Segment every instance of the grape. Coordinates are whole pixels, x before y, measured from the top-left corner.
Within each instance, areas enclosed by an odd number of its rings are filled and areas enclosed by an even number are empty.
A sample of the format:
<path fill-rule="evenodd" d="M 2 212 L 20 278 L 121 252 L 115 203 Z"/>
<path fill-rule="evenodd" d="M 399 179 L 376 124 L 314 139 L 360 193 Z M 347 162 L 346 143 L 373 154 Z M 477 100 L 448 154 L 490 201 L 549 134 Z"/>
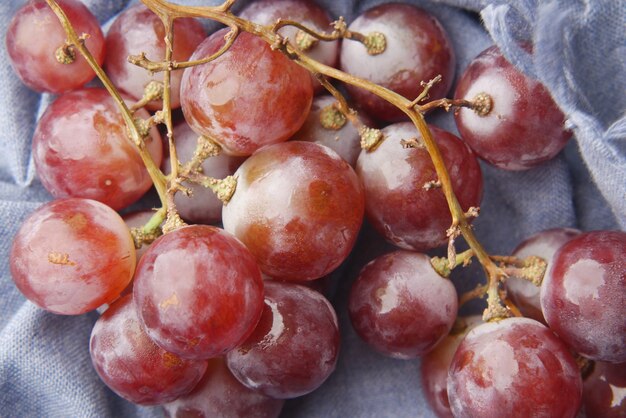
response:
<path fill-rule="evenodd" d="M 402 140 L 416 139 L 421 142 L 421 136 L 412 123 L 406 122 L 390 125 L 383 129 L 384 141 L 373 151 L 362 151 L 357 162 L 356 170 L 364 185 L 366 197 L 366 215 L 375 228 L 390 242 L 401 248 L 422 251 L 443 245 L 446 241 L 446 230 L 450 227 L 452 220 L 444 194 L 440 188 L 428 188 L 427 184 L 438 179 L 435 169 L 427 150 L 423 147 L 404 149 L 401 145 Z M 431 125 L 431 132 L 440 149 L 451 179 L 453 189 L 463 209 L 467 211 L 470 207 L 479 205 L 482 197 L 482 177 L 479 164 L 470 149 L 454 135 Z"/>
<path fill-rule="evenodd" d="M 556 228 L 542 231 L 541 231 L 529 237 L 517 246 L 512 255 L 521 259 L 531 256 L 537 256 L 543 258 L 548 264 L 548 269 L 552 264 L 552 259 L 557 250 L 564 244 L 574 237 L 581 233 L 579 230 L 568 228 Z M 523 315 L 539 321 L 545 323 L 541 310 L 540 299 L 540 287 L 527 280 L 514 278 L 506 280 L 506 286 L 508 294 Z"/>
<path fill-rule="evenodd" d="M 327 146 L 336 152 L 351 165 L 354 166 L 361 150 L 359 131 L 348 121 L 343 126 L 338 129 L 325 128 L 320 121 L 320 117 L 325 108 L 332 105 L 337 102 L 331 95 L 324 95 L 314 98 L 310 113 L 301 129 L 292 136 L 292 140 L 306 141 L 315 142 L 319 144 Z M 371 125 L 371 121 L 362 113 L 357 116 L 365 125 Z"/>
<path fill-rule="evenodd" d="M 224 206 L 222 216 L 224 228 L 239 238 L 255 256 L 262 271 L 271 277 L 282 280 L 306 281 L 320 278 L 338 267 L 350 252 L 356 240 L 363 219 L 364 197 L 360 183 L 352 168 L 330 148 L 309 142 L 292 141 L 263 147 L 245 161 L 235 173 L 238 179 L 237 189 L 229 203 Z"/>
<path fill-rule="evenodd" d="M 136 260 L 134 245 L 128 229 L 119 215 L 110 208 L 96 201 L 76 198 L 70 198 L 48 202 L 35 211 L 21 226 L 13 241 L 10 257 L 10 268 L 14 282 L 24 296 L 43 309 L 59 314 L 73 315 L 85 313 L 116 299 L 131 280 L 135 268 Z"/>
<path fill-rule="evenodd" d="M 275 418 L 279 415 L 285 400 L 273 399 L 243 385 L 235 378 L 227 367 L 224 358 L 220 357 L 209 360 L 209 366 L 203 378 L 193 391 L 187 395 L 163 406 L 166 417 L 171 418 L 182 418 L 186 417 L 201 418 L 226 417 L 231 418 Z"/>
<path fill-rule="evenodd" d="M 181 99 L 184 115 L 191 128 L 199 134 L 208 136 L 220 143 L 226 153 L 233 155 L 248 156 L 261 146 L 285 141 L 301 127 L 309 111 L 313 95 L 312 84 L 308 72 L 277 51 L 273 51 L 263 40 L 245 32 L 239 35 L 230 49 L 217 59 L 209 63 L 189 68 L 184 71 L 181 88 Z M 224 43 L 225 28 L 215 33 L 202 42 L 190 59 L 195 60 L 209 56 L 219 50 Z"/>
<path fill-rule="evenodd" d="M 105 89 L 94 88 L 75 91 L 62 95 L 48 107 L 38 123 L 33 139 L 33 156 L 38 176 L 46 189 L 55 197 L 80 197 L 98 200 L 116 209 L 122 209 L 139 199 L 152 185 L 151 179 L 135 146 L 127 135 L 127 129 L 122 116 L 113 100 Z M 160 163 L 162 156 L 162 143 L 157 130 L 153 128 L 146 140 L 148 149 L 156 164 Z M 148 113 L 143 110 L 135 113 L 135 117 L 145 117 Z"/>
<path fill-rule="evenodd" d="M 498 167 L 509 170 L 524 170 L 538 165 L 552 158 L 559 153 L 571 136 L 571 132 L 564 129 L 564 116 L 552 99 L 547 89 L 539 82 L 523 74 L 509 63 L 502 55 L 497 47 L 493 46 L 484 51 L 470 63 L 456 86 L 455 98 L 472 100 L 481 93 L 485 93 L 491 97 L 491 109 L 485 117 L 470 109 L 462 108 L 455 114 L 456 123 L 462 138 L 481 158 Z"/>
<path fill-rule="evenodd" d="M 155 405 L 169 402 L 191 391 L 200 380 L 207 368 L 207 362 L 203 360 L 186 360 L 157 346 L 147 335 L 140 322 L 131 295 L 127 295 L 113 303 L 95 323 L 90 340 L 90 353 L 95 370 L 106 385 L 121 397 L 140 405 Z"/>
<path fill-rule="evenodd" d="M 153 61 L 162 61 L 165 57 L 165 30 L 159 17 L 142 4 L 138 4 L 124 10 L 115 20 L 107 33 L 105 66 L 107 73 L 117 88 L 137 100 L 142 98 L 145 86 L 151 81 L 163 81 L 162 73 L 151 74 L 144 69 L 128 62 L 127 58 L 131 55 L 137 55 L 143 52 L 147 58 Z M 188 59 L 200 43 L 206 38 L 206 34 L 200 22 L 195 19 L 187 18 L 175 19 L 173 35 L 173 51 L 172 60 L 180 62 Z M 180 108 L 180 84 L 183 73 L 182 69 L 171 72 L 171 108 Z M 153 110 L 160 109 L 162 105 L 161 101 L 153 101 L 146 108 Z"/>
<path fill-rule="evenodd" d="M 44 1 L 29 1 L 17 11 L 9 24 L 5 40 L 10 62 L 15 72 L 28 87 L 39 92 L 62 93 L 82 86 L 94 77 L 95 73 L 75 47 L 76 60 L 70 64 L 59 63 L 55 57 L 56 51 L 66 43 L 67 36 L 55 14 Z M 56 0 L 69 19 L 78 35 L 85 33 L 89 35 L 84 43 L 99 65 L 104 61 L 105 40 L 97 19 L 79 0 Z"/>
<path fill-rule="evenodd" d="M 226 355 L 228 367 L 239 381 L 245 385 L 269 396 L 281 399 L 297 397 L 313 391 L 322 384 L 335 369 L 339 348 L 339 332 L 336 314 L 329 302 L 319 293 L 301 285 L 267 281 L 265 289 L 265 304 L 262 317 L 254 331 L 243 344 Z"/>
<path fill-rule="evenodd" d="M 625 317 L 626 283 L 626 231 L 595 231 L 579 235 L 562 246 L 554 256 L 553 266 L 544 279 L 541 289 L 541 303 L 542 311 L 549 327 L 576 352 L 591 359 L 616 363 L 626 362 L 626 321 Z"/>
<path fill-rule="evenodd" d="M 482 322 L 481 317 L 476 315 L 464 318 L 460 321 L 462 328 L 456 331 L 457 325 L 455 325 L 450 333 L 430 351 L 422 357 L 420 372 L 422 384 L 426 398 L 436 415 L 440 418 L 453 418 L 447 393 L 447 377 L 449 367 L 456 350 L 467 333 L 474 327 Z"/>
<path fill-rule="evenodd" d="M 240 14 L 241 17 L 262 25 L 272 25 L 280 18 L 299 22 L 305 26 L 319 32 L 330 32 L 332 28 L 330 18 L 324 10 L 312 1 L 306 0 L 261 0 L 249 4 Z M 323 64 L 333 67 L 337 65 L 339 46 L 339 41 L 318 42 L 305 51 L 308 56 Z M 297 46 L 297 34 L 299 29 L 289 26 L 281 28 L 278 32 Z M 322 92 L 324 88 L 311 73 L 316 92 Z"/>
<path fill-rule="evenodd" d="M 591 418 L 595 417 L 610 418 L 622 418 L 626 416 L 626 363 L 618 364 L 614 364 L 603 362 L 595 362 L 594 369 L 590 376 L 584 380 L 583 393 L 583 400 L 584 408 L 587 417 Z"/>
<path fill-rule="evenodd" d="M 457 314 L 457 293 L 451 281 L 440 276 L 433 268 L 429 257 L 424 254 L 400 250 L 378 257 L 365 266 L 352 286 L 349 298 L 349 312 L 352 325 L 360 337 L 372 347 L 383 354 L 394 358 L 407 359 L 418 357 L 428 352 L 450 331 Z"/>
<path fill-rule="evenodd" d="M 412 100 L 422 91 L 421 82 L 427 82 L 438 75 L 442 75 L 442 81 L 434 85 L 429 94 L 431 99 L 443 98 L 451 87 L 454 78 L 455 56 L 451 42 L 440 23 L 432 16 L 425 11 L 409 4 L 387 3 L 368 10 L 351 23 L 348 29 L 366 35 L 375 32 L 384 34 L 386 41 L 386 50 L 378 55 L 368 55 L 365 45 L 354 41 L 344 40 L 340 52 L 340 68 L 351 74 L 374 82 Z M 373 94 L 352 85 L 346 85 L 347 90 L 356 102 L 371 116 L 387 122 L 397 121 L 406 118 L 405 114 L 394 106 Z"/>
<path fill-rule="evenodd" d="M 252 332 L 260 317 L 263 307 L 263 284 L 258 266 L 251 255 L 239 241 L 219 228 L 201 225 L 191 225 L 176 230 L 157 239 L 143 256 L 137 268 L 133 293 L 140 318 L 149 336 L 161 347 L 184 358 L 204 359 L 221 355 L 238 345 Z"/>
<path fill-rule="evenodd" d="M 448 396 L 454 416 L 465 417 L 529 417 L 538 418 L 575 417 L 581 402 L 582 382 L 577 364 L 565 344 L 546 327 L 537 321 L 526 318 L 509 318 L 495 322 L 485 323 L 472 329 L 460 344 L 452 360 L 447 380 Z"/>
<path fill-rule="evenodd" d="M 175 195 L 174 203 L 181 217 L 189 222 L 196 223 L 210 224 L 220 222 L 223 204 L 211 189 L 184 181 L 183 186 L 188 188 L 192 191 L 192 195 L 188 196 L 180 192 Z M 201 165 L 202 174 L 218 179 L 222 179 L 234 173 L 245 158 L 230 156 L 221 152 L 219 155 L 207 158 Z M 198 135 L 190 128 L 188 124 L 183 121 L 174 126 L 173 131 L 178 159 L 183 164 L 192 159 L 197 143 Z M 162 164 L 165 173 L 169 174 L 171 170 L 170 166 L 171 162 L 170 158 L 165 158 Z"/>

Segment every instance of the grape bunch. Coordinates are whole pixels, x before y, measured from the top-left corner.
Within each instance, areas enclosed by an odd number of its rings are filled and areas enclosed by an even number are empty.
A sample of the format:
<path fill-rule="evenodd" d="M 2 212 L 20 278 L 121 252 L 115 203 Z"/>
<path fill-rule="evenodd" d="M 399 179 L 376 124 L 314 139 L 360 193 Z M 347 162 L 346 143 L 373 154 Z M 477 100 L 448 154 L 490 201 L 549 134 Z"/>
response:
<path fill-rule="evenodd" d="M 88 348 L 97 376 L 117 395 L 139 406 L 159 405 L 167 417 L 278 417 L 286 400 L 310 394 L 326 382 L 338 366 L 344 334 L 338 314 L 344 311 L 360 340 L 380 355 L 406 361 L 420 359 L 423 394 L 437 417 L 531 417 L 625 416 L 624 371 L 626 367 L 626 232 L 615 230 L 583 231 L 563 228 L 544 230 L 522 242 L 511 255 L 491 255 L 477 238 L 471 222 L 480 214 L 485 170 L 526 172 L 558 156 L 572 135 L 546 87 L 513 66 L 495 45 L 486 49 L 456 76 L 456 52 L 443 24 L 427 11 L 409 4 L 383 3 L 348 21 L 331 15 L 312 1 L 258 0 L 236 13 L 234 0 L 201 9 L 181 6 L 161 0 L 147 0 L 124 9 L 104 32 L 87 7 L 77 0 L 33 0 L 14 15 L 5 37 L 13 71 L 31 90 L 58 95 L 39 118 L 31 145 L 37 177 L 53 198 L 27 217 L 12 241 L 9 260 L 13 282 L 30 302 L 55 314 L 76 315 L 98 310 Z M 461 294 L 457 274 L 472 262 L 482 265 L 484 276 L 474 289 Z M 341 283 L 369 246 L 385 249 L 367 259 L 353 283 Z M 452 111 L 459 135 L 437 126 L 430 114 Z M 468 302 L 483 298 L 483 315 L 465 318 Z M 208 35 L 198 17 L 208 18 L 227 26 Z M 333 297 L 336 288 L 348 289 L 346 301 Z M 149 200 L 159 200 L 155 209 L 146 209 Z M 519 46 L 532 53 L 530 42 Z"/>

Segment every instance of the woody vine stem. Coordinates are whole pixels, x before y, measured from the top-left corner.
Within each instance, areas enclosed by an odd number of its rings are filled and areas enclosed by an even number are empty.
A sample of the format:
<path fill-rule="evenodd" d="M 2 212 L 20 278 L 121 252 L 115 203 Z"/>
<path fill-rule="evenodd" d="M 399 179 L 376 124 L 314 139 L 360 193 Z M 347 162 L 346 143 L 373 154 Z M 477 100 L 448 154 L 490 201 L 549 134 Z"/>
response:
<path fill-rule="evenodd" d="M 507 272 L 486 251 L 474 234 L 468 218 L 477 216 L 477 209 L 464 213 L 453 191 L 451 180 L 438 147 L 424 119 L 424 114 L 431 109 L 442 107 L 447 110 L 453 106 L 471 107 L 480 112 L 478 102 L 443 99 L 422 103 L 428 96 L 428 91 L 438 79 L 423 83 L 424 90 L 416 99 L 410 100 L 388 89 L 320 63 L 307 56 L 295 45 L 277 32 L 280 27 L 295 26 L 308 37 L 307 43 L 343 38 L 361 42 L 374 54 L 379 53 L 385 42 L 376 34 L 372 37 L 350 32 L 342 18 L 334 23 L 334 30 L 329 34 L 316 32 L 296 22 L 281 20 L 272 25 L 265 26 L 256 24 L 232 14 L 231 10 L 234 0 L 227 0 L 219 6 L 181 6 L 162 0 L 140 0 L 160 18 L 164 25 L 166 52 L 163 62 L 152 62 L 142 54 L 128 58 L 132 63 L 153 72 L 163 72 L 162 99 L 164 108 L 146 121 L 133 118 L 133 108 L 127 105 L 114 85 L 84 45 L 85 35 L 76 33 L 67 17 L 55 0 L 46 0 L 59 19 L 65 30 L 68 38 L 66 50 L 76 48 L 85 58 L 118 105 L 127 126 L 130 138 L 136 146 L 157 190 L 162 206 L 138 234 L 144 238 L 153 236 L 162 224 L 164 233 L 185 224 L 177 213 L 173 198 L 175 193 L 186 189 L 181 185 L 183 180 L 191 180 L 211 188 L 227 201 L 234 190 L 235 180 L 231 178 L 220 180 L 203 176 L 197 170 L 202 160 L 216 152 L 208 138 L 200 138 L 197 152 L 193 160 L 184 166 L 179 163 L 172 131 L 172 118 L 170 102 L 170 75 L 172 70 L 189 67 L 214 60 L 227 51 L 241 31 L 248 32 L 260 38 L 315 75 L 339 102 L 339 109 L 351 122 L 356 124 L 367 147 L 373 147 L 381 137 L 380 131 L 362 126 L 343 97 L 327 80 L 333 79 L 362 88 L 384 99 L 404 112 L 418 129 L 436 170 L 439 182 L 448 204 L 453 223 L 448 231 L 449 240 L 448 259 L 441 263 L 438 270 L 448 270 L 461 263 L 466 264 L 471 257 L 476 257 L 483 267 L 488 279 L 487 285 L 480 287 L 475 293 L 482 297 L 486 292 L 488 306 L 483 316 L 486 321 L 510 316 L 511 311 L 503 305 L 500 293 L 500 284 L 507 276 Z M 195 62 L 176 62 L 172 60 L 173 26 L 176 19 L 185 17 L 206 18 L 222 23 L 230 28 L 222 48 L 210 57 Z M 147 151 L 142 132 L 159 123 L 165 124 L 171 158 L 171 175 L 165 176 L 158 168 Z M 454 241 L 460 234 L 471 248 L 459 258 L 454 249 Z"/>

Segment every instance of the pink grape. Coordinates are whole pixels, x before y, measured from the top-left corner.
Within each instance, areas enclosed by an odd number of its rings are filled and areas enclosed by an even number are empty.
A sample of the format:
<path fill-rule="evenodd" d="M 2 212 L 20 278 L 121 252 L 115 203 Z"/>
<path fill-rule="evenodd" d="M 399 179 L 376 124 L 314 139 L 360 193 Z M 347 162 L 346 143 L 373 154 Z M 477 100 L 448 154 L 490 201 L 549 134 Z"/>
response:
<path fill-rule="evenodd" d="M 328 147 L 308 142 L 292 141 L 263 147 L 245 161 L 234 174 L 238 177 L 237 189 L 228 204 L 224 206 L 222 216 L 224 228 L 242 241 L 256 258 L 262 271 L 269 276 L 281 280 L 305 281 L 317 279 L 331 272 L 345 260 L 354 245 L 363 219 L 364 197 L 360 183 L 351 166 Z"/>
<path fill-rule="evenodd" d="M 127 129 L 122 116 L 113 100 L 104 88 L 92 88 L 74 91 L 61 96 L 48 107 L 38 123 L 33 139 L 33 156 L 38 176 L 45 188 L 55 197 L 80 197 L 98 200 L 116 209 L 121 209 L 136 201 L 151 188 L 152 182 L 139 153 L 127 134 Z M 160 164 L 162 156 L 162 142 L 157 129 L 153 128 L 145 140 L 149 151 L 156 164 Z M 147 117 L 147 111 L 136 112 L 134 117 Z"/>
<path fill-rule="evenodd" d="M 274 399 L 243 385 L 235 378 L 227 367 L 224 358 L 219 357 L 208 360 L 209 366 L 203 378 L 191 393 L 163 406 L 166 418 L 181 418 L 185 417 L 202 418 L 224 417 L 235 418 L 278 418 L 285 400 Z"/>
<path fill-rule="evenodd" d="M 27 86 L 35 91 L 59 94 L 82 86 L 95 77 L 95 73 L 76 48 L 75 50 L 76 58 L 74 62 L 67 64 L 59 63 L 55 57 L 56 50 L 65 44 L 67 37 L 63 27 L 54 13 L 43 0 L 28 2 L 17 11 L 9 24 L 5 41 L 11 64 L 16 73 Z M 89 35 L 84 43 L 99 65 L 103 63 L 105 51 L 105 40 L 97 19 L 79 0 L 56 0 L 69 19 L 78 35 L 85 33 Z"/>
<path fill-rule="evenodd" d="M 358 77 L 364 78 L 389 89 L 412 100 L 424 90 L 420 82 L 427 82 L 438 75 L 442 75 L 442 81 L 434 85 L 429 94 L 431 99 L 443 98 L 450 88 L 454 79 L 455 57 L 452 45 L 444 29 L 436 18 L 425 11 L 410 4 L 388 3 L 373 7 L 358 17 L 347 28 L 365 35 L 375 32 L 381 32 L 386 37 L 386 48 L 383 53 L 376 55 L 369 55 L 364 45 L 356 41 L 344 40 L 340 52 L 340 65 L 341 69 Z M 387 122 L 399 121 L 407 118 L 403 112 L 391 104 L 369 92 L 351 85 L 346 85 L 347 90 L 356 102 L 371 116 Z"/>
<path fill-rule="evenodd" d="M 429 257 L 424 254 L 400 250 L 378 257 L 365 266 L 352 286 L 349 298 L 349 313 L 352 324 L 358 335 L 373 348 L 385 355 L 401 359 L 415 358 L 428 352 L 449 333 L 457 314 L 457 293 L 451 281 L 440 276 L 433 268 Z"/>
<path fill-rule="evenodd" d="M 571 136 L 571 132 L 564 129 L 565 117 L 551 97 L 549 92 L 540 82 L 529 77 L 519 71 L 504 58 L 497 47 L 493 46 L 484 51 L 470 63 L 457 84 L 455 98 L 473 100 L 481 93 L 485 93 L 491 97 L 491 110 L 484 117 L 469 108 L 461 108 L 455 115 L 456 123 L 462 138 L 481 158 L 498 167 L 509 170 L 524 170 L 538 165 L 556 156 L 565 145 Z"/>
<path fill-rule="evenodd" d="M 121 217 L 112 209 L 101 203 L 89 199 L 69 198 L 48 202 L 32 213 L 21 226 L 13 241 L 9 260 L 12 277 L 17 287 L 27 298 L 40 307 L 57 314 L 74 315 L 85 313 L 116 299 L 132 279 L 136 261 L 134 245 L 129 231 Z"/>
<path fill-rule="evenodd" d="M 250 253 L 238 240 L 219 228 L 205 225 L 191 225 L 167 233 L 153 242 L 140 261 L 136 272 L 133 292 L 140 318 L 149 336 L 161 347 L 184 358 L 195 359 L 205 359 L 221 355 L 238 345 L 252 332 L 261 315 L 263 307 L 263 284 L 258 266 Z"/>
<path fill-rule="evenodd" d="M 92 331 L 89 348 L 94 368 L 105 384 L 120 396 L 134 403 L 144 405 L 157 405 L 172 401 L 192 390 L 202 377 L 207 367 L 206 360 L 186 360 L 157 346 L 146 333 L 138 317 L 131 294 L 114 302 L 96 322 Z"/>
<path fill-rule="evenodd" d="M 151 81 L 163 81 L 163 72 L 151 74 L 146 70 L 127 61 L 129 56 L 145 53 L 147 58 L 153 61 L 163 61 L 165 57 L 165 30 L 159 17 L 141 3 L 128 8 L 118 15 L 107 33 L 106 42 L 106 53 L 105 68 L 113 83 L 123 92 L 137 100 L 142 98 L 145 86 Z M 206 38 L 206 34 L 199 20 L 188 18 L 175 19 L 173 35 L 173 52 L 172 59 L 179 62 L 187 60 L 202 41 Z M 180 108 L 180 86 L 183 70 L 171 71 L 171 108 Z M 155 110 L 162 108 L 162 101 L 154 101 L 147 106 L 148 109 Z"/>
<path fill-rule="evenodd" d="M 485 323 L 472 329 L 460 344 L 451 362 L 447 381 L 449 402 L 454 416 L 464 417 L 477 416 L 483 417 L 538 418 L 575 417 L 581 403 L 582 381 L 578 367 L 567 346 L 546 327 L 539 322 L 526 318 L 509 318 L 494 322 Z"/>
<path fill-rule="evenodd" d="M 414 125 L 408 121 L 387 126 L 382 131 L 385 139 L 372 151 L 362 151 L 357 162 L 356 170 L 364 185 L 366 197 L 366 215 L 377 231 L 389 241 L 400 248 L 421 251 L 437 247 L 447 243 L 446 230 L 450 227 L 452 220 L 443 191 L 438 187 L 428 188 L 426 184 L 438 180 L 432 160 L 424 147 L 405 149 L 401 144 L 402 140 L 416 139 L 420 142 L 421 137 Z M 454 135 L 441 129 L 430 126 L 432 134 L 440 149 L 451 179 L 453 189 L 463 210 L 479 206 L 482 196 L 482 175 L 477 159 L 468 147 Z"/>
<path fill-rule="evenodd" d="M 229 50 L 214 61 L 186 69 L 183 74 L 181 89 L 182 108 L 186 119 L 193 130 L 220 143 L 226 153 L 231 155 L 248 156 L 261 146 L 285 141 L 302 126 L 310 108 L 313 94 L 312 84 L 308 72 L 277 51 L 273 51 L 264 40 L 245 32 L 240 34 Z M 189 60 L 196 60 L 209 56 L 223 47 L 226 29 L 215 32 L 201 43 Z"/>
<path fill-rule="evenodd" d="M 262 317 L 254 331 L 243 344 L 226 354 L 228 367 L 239 381 L 250 388 L 275 398 L 283 399 L 301 396 L 318 388 L 330 375 L 335 369 L 339 348 L 339 332 L 336 314 L 330 303 L 319 293 L 301 285 L 268 281 L 265 290 L 265 304 Z"/>
<path fill-rule="evenodd" d="M 591 359 L 615 363 L 626 363 L 626 319 L 625 315 L 626 285 L 626 231 L 594 231 L 581 234 L 563 245 L 554 256 L 553 265 L 542 283 L 541 292 L 541 308 L 547 323 L 552 330 L 576 352 Z"/>

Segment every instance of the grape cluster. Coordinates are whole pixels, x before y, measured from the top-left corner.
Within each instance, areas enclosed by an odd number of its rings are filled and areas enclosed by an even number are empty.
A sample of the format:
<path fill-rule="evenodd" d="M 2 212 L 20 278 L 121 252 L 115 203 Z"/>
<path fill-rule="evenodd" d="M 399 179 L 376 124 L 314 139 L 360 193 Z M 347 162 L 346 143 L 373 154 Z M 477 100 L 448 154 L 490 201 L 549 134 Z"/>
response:
<path fill-rule="evenodd" d="M 483 191 L 481 163 L 512 171 L 528 170 L 558 155 L 572 134 L 564 128 L 564 117 L 544 87 L 512 66 L 495 46 L 483 51 L 457 80 L 453 99 L 445 99 L 454 85 L 455 53 L 442 25 L 427 12 L 409 4 L 389 3 L 373 7 L 347 25 L 308 0 L 259 0 L 234 17 L 229 2 L 210 11 L 230 26 L 207 35 L 198 19 L 177 16 L 172 26 L 143 4 L 123 10 L 104 35 L 90 11 L 77 0 L 40 0 L 27 3 L 13 18 L 5 41 L 14 71 L 32 89 L 59 95 L 41 116 L 33 137 L 33 155 L 38 177 L 55 200 L 43 205 L 24 222 L 13 241 L 9 263 L 16 286 L 37 306 L 57 314 L 76 315 L 99 309 L 89 348 L 95 370 L 106 385 L 123 398 L 140 405 L 162 405 L 166 416 L 277 417 L 285 400 L 315 391 L 335 371 L 340 349 L 340 332 L 335 308 L 317 287 L 322 280 L 334 280 L 353 250 L 364 221 L 396 249 L 367 263 L 352 285 L 347 308 L 355 332 L 378 353 L 398 359 L 421 358 L 424 394 L 440 417 L 574 417 L 582 410 L 590 416 L 623 416 L 626 355 L 626 232 L 550 229 L 526 240 L 509 256 L 489 256 L 473 237 L 469 223 L 478 213 Z M 475 296 L 489 295 L 485 321 L 457 317 L 464 300 L 448 276 L 475 256 L 484 265 L 488 282 Z M 423 115 L 437 107 L 453 108 L 459 136 L 423 121 Z M 130 207 L 155 185 L 162 209 L 130 213 Z M 60 9 L 76 32 L 75 41 L 59 22 Z M 457 254 L 456 240 L 463 234 L 471 249 Z M 447 258 L 429 256 L 447 244 Z M 95 75 L 100 70 L 100 84 L 86 85 Z M 165 3 L 149 0 L 152 9 Z"/>

